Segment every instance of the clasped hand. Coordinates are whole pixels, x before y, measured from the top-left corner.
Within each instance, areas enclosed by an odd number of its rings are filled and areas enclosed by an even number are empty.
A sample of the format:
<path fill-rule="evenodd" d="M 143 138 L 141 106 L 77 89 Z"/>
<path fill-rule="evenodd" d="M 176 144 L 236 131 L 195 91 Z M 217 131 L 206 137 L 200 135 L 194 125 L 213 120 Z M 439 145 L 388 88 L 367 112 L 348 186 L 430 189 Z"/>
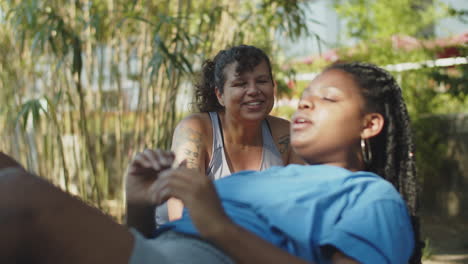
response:
<path fill-rule="evenodd" d="M 161 150 L 151 150 L 147 149 L 142 152 L 137 154 L 130 164 L 127 174 L 126 181 L 127 202 L 133 204 L 160 205 L 172 197 L 180 199 L 188 210 L 193 221 L 199 232 L 207 235 L 211 232 L 215 232 L 213 223 L 222 223 L 229 220 L 225 214 L 218 196 L 212 182 L 206 175 L 202 175 L 198 170 L 186 168 L 184 161 L 174 169 L 172 166 L 176 157 L 172 152 Z"/>

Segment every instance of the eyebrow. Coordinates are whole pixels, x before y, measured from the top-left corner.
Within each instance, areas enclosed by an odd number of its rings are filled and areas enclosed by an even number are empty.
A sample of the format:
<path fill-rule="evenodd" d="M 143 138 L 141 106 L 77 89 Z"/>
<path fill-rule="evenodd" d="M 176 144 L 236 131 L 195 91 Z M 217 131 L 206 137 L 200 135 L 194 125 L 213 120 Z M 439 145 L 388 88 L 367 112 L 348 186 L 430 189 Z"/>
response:
<path fill-rule="evenodd" d="M 238 81 L 244 81 L 244 77 L 243 79 L 242 75 L 238 75 L 230 81 L 233 81 L 231 82 Z M 268 74 L 261 74 L 263 75 L 256 76 L 255 79 L 262 78 L 269 78 L 270 80 L 271 76 Z"/>
<path fill-rule="evenodd" d="M 236 77 L 232 79 L 231 78 L 231 82 L 240 81 L 244 81 L 244 79 L 240 76 L 238 76 Z"/>
<path fill-rule="evenodd" d="M 258 76 L 256 77 L 270 77 L 270 74 L 262 74 Z"/>
<path fill-rule="evenodd" d="M 309 86 L 302 92 L 301 97 L 302 98 L 305 96 L 307 96 L 314 93 L 314 90 L 317 90 L 319 94 L 320 93 L 324 91 L 326 92 L 331 91 L 333 95 L 335 95 L 342 96 L 342 95 L 346 96 L 346 92 L 334 86 L 329 86 L 317 88 L 312 88 Z"/>
<path fill-rule="evenodd" d="M 327 90 L 337 91 L 342 93 L 345 92 L 341 89 L 331 85 L 329 86 L 328 86 L 317 88 L 313 88 L 310 86 L 306 87 L 303 92 L 305 93 L 306 92 L 311 92 L 311 90 L 316 90 L 320 91 Z"/>

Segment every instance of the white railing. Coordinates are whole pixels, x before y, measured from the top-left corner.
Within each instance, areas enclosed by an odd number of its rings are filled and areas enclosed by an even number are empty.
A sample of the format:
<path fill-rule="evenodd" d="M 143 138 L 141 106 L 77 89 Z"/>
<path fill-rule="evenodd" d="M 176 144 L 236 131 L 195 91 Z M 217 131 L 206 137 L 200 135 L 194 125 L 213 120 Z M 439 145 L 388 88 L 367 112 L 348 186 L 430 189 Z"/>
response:
<path fill-rule="evenodd" d="M 401 72 L 410 70 L 414 70 L 422 68 L 445 67 L 459 65 L 464 64 L 468 64 L 468 57 L 454 57 L 450 58 L 444 58 L 433 60 L 429 60 L 418 62 L 412 62 L 393 64 L 383 66 L 383 68 L 389 71 L 394 72 Z M 298 81 L 310 81 L 314 79 L 319 73 L 300 73 L 302 74 L 297 74 L 295 79 Z"/>

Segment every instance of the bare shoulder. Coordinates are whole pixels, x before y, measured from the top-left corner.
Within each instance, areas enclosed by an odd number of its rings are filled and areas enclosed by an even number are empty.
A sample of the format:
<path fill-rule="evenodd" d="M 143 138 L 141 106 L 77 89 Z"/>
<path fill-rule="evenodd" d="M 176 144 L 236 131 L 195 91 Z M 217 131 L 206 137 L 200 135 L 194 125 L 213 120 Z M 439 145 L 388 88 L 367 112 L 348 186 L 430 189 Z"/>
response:
<path fill-rule="evenodd" d="M 206 132 L 207 129 L 211 127 L 210 119 L 207 113 L 196 113 L 188 116 L 183 119 L 178 123 L 176 127 L 176 131 L 179 130 L 190 130 L 201 133 Z"/>
<path fill-rule="evenodd" d="M 279 138 L 289 137 L 290 131 L 290 121 L 287 120 L 279 117 L 272 116 L 268 116 L 267 119 L 271 129 L 273 137 L 275 141 L 281 139 Z"/>
<path fill-rule="evenodd" d="M 270 126 L 273 139 L 278 149 L 284 160 L 285 164 L 287 164 L 289 159 L 289 151 L 290 143 L 289 145 L 290 137 L 290 122 L 287 120 L 282 118 L 271 116 L 267 116 L 267 120 Z"/>
<path fill-rule="evenodd" d="M 173 140 L 172 149 L 174 150 L 178 148 L 180 144 L 184 144 L 189 141 L 196 144 L 198 149 L 199 148 L 204 145 L 211 140 L 212 131 L 211 130 L 211 122 L 208 113 L 196 113 L 190 115 L 186 117 L 178 123 L 175 129 L 173 136 Z"/>
<path fill-rule="evenodd" d="M 210 117 L 205 113 L 195 113 L 197 114 L 192 114 L 186 117 L 177 124 L 173 136 L 171 149 L 176 155 L 176 160 L 178 161 L 187 160 L 188 164 L 187 165 L 192 168 L 204 168 L 207 151 L 211 147 L 212 135 Z"/>
<path fill-rule="evenodd" d="M 294 151 L 291 146 L 290 141 L 290 127 L 291 123 L 287 120 L 282 118 L 272 116 L 268 116 L 267 119 L 270 125 L 273 139 L 282 157 L 285 164 L 304 164 L 304 162 Z"/>

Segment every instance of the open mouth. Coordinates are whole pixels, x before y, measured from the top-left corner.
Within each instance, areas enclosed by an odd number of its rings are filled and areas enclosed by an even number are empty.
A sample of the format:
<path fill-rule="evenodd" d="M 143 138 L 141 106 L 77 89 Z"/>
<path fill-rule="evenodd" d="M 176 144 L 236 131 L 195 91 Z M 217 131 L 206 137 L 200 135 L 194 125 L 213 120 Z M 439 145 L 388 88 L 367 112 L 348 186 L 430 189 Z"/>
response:
<path fill-rule="evenodd" d="M 264 102 L 262 101 L 250 101 L 252 102 L 248 102 L 244 103 L 244 105 L 251 106 L 257 106 L 262 104 Z"/>
<path fill-rule="evenodd" d="M 313 123 L 308 119 L 300 117 L 294 117 L 292 123 L 291 128 L 294 130 L 301 130 L 311 125 Z"/>
<path fill-rule="evenodd" d="M 241 104 L 249 111 L 255 112 L 260 111 L 264 108 L 264 101 L 251 101 Z"/>

